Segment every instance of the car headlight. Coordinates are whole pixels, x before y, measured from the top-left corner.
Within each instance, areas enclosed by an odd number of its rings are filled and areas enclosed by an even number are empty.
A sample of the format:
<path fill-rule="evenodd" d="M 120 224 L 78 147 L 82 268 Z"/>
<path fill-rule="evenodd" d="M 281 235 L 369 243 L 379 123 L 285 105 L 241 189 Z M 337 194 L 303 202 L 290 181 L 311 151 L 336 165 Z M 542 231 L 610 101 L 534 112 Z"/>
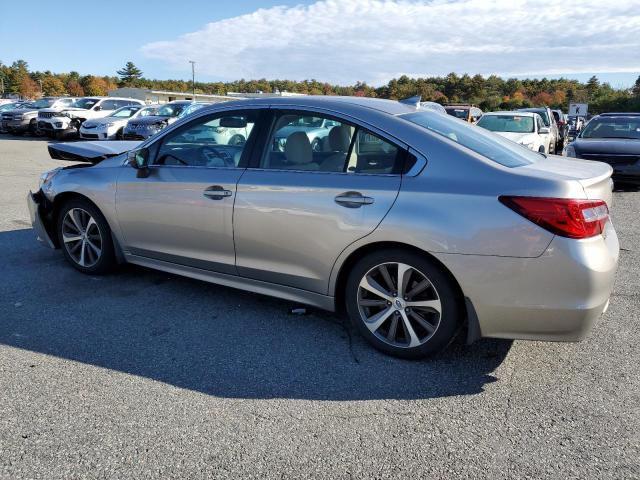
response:
<path fill-rule="evenodd" d="M 108 122 L 110 123 L 103 124 L 102 127 L 103 128 L 107 129 L 108 128 L 115 126 L 115 123 L 113 122 Z"/>
<path fill-rule="evenodd" d="M 568 145 L 566 148 L 566 156 L 569 157 L 577 158 L 576 151 L 575 153 L 575 149 L 572 145 Z"/>
<path fill-rule="evenodd" d="M 41 175 L 39 179 L 39 188 L 43 188 L 44 186 L 48 185 L 53 178 L 62 168 L 63 167 L 58 167 L 51 170 L 47 171 L 42 174 Z"/>

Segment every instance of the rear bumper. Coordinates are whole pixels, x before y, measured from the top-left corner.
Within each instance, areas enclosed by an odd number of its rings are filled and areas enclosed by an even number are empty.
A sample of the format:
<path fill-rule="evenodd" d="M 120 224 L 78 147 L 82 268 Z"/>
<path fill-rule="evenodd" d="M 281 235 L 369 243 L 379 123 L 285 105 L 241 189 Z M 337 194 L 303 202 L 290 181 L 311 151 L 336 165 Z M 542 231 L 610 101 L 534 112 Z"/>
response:
<path fill-rule="evenodd" d="M 614 228 L 609 221 L 605 235 L 583 240 L 574 240 L 556 236 L 545 252 L 539 258 L 523 258 L 464 255 L 437 255 L 458 280 L 465 295 L 471 301 L 477 315 L 481 337 L 553 341 L 579 341 L 584 338 L 608 306 L 618 262 L 619 246 Z"/>
<path fill-rule="evenodd" d="M 43 211 L 45 200 L 42 193 L 39 191 L 35 193 L 29 192 L 27 200 L 32 227 L 36 235 L 37 240 L 47 247 L 54 249 L 57 247 L 56 246 L 52 239 L 52 234 L 45 226 L 43 219 L 44 212 Z"/>

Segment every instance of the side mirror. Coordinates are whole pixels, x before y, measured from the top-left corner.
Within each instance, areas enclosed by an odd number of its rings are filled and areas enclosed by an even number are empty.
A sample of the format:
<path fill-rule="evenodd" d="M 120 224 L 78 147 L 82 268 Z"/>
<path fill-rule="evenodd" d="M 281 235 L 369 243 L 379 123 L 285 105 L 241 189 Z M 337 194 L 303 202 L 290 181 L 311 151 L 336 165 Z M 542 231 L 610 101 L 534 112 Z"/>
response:
<path fill-rule="evenodd" d="M 102 107 L 99 105 L 95 106 L 93 109 L 94 111 L 98 111 L 102 110 Z"/>
<path fill-rule="evenodd" d="M 137 170 L 137 178 L 146 178 L 149 174 L 148 162 L 149 152 L 147 148 L 142 148 L 134 150 L 128 152 L 127 157 L 127 161 L 130 166 Z"/>
<path fill-rule="evenodd" d="M 550 128 L 548 127 L 543 127 L 539 129 L 539 133 L 542 134 L 549 134 L 550 132 Z"/>

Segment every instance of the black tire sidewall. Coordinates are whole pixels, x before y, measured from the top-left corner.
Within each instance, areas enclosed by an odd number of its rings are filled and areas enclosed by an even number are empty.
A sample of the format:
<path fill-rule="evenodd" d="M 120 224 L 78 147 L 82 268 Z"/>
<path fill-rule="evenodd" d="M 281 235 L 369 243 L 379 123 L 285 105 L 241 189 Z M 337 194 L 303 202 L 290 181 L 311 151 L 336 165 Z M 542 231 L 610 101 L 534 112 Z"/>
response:
<path fill-rule="evenodd" d="M 60 208 L 56 222 L 56 228 L 59 244 L 66 259 L 73 267 L 82 272 L 88 274 L 97 275 L 107 273 L 112 270 L 115 264 L 115 256 L 110 227 L 101 212 L 91 202 L 81 199 L 73 199 L 68 201 Z M 102 239 L 102 253 L 100 258 L 96 264 L 90 267 L 84 267 L 75 262 L 68 252 L 64 244 L 62 236 L 62 221 L 67 212 L 74 208 L 80 208 L 88 212 L 94 219 L 100 232 Z"/>
<path fill-rule="evenodd" d="M 463 310 L 460 299 L 452 282 L 437 264 L 424 255 L 400 249 L 387 249 L 369 254 L 356 263 L 349 274 L 346 284 L 345 300 L 347 313 L 353 325 L 367 341 L 380 351 L 397 357 L 409 359 L 419 359 L 438 353 L 450 343 L 458 330 L 461 323 Z M 410 349 L 389 345 L 374 335 L 366 326 L 359 313 L 357 302 L 357 297 L 360 279 L 372 268 L 380 264 L 390 262 L 405 263 L 419 270 L 427 276 L 434 286 L 439 295 L 442 307 L 441 321 L 434 335 L 424 344 Z"/>

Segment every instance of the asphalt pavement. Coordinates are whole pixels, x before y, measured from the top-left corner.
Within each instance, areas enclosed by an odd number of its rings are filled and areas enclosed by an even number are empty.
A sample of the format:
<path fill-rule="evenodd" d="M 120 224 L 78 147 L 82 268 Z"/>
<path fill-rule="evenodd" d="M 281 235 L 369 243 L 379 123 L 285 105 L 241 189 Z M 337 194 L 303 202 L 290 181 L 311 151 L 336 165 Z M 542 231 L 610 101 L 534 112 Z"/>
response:
<path fill-rule="evenodd" d="M 459 341 L 434 360 L 413 362 L 386 357 L 371 348 L 335 315 L 315 310 L 303 316 L 289 314 L 292 303 L 131 266 L 105 277 L 84 276 L 65 264 L 61 253 L 41 247 L 31 232 L 25 198 L 42 171 L 65 163 L 48 159 L 46 141 L 0 134 L 0 479 L 95 479 L 305 478 L 640 479 L 640 219 L 640 191 L 615 192 L 612 216 L 621 241 L 620 266 L 609 310 L 584 342 L 575 344 L 510 341 L 483 339 L 468 347 Z"/>

